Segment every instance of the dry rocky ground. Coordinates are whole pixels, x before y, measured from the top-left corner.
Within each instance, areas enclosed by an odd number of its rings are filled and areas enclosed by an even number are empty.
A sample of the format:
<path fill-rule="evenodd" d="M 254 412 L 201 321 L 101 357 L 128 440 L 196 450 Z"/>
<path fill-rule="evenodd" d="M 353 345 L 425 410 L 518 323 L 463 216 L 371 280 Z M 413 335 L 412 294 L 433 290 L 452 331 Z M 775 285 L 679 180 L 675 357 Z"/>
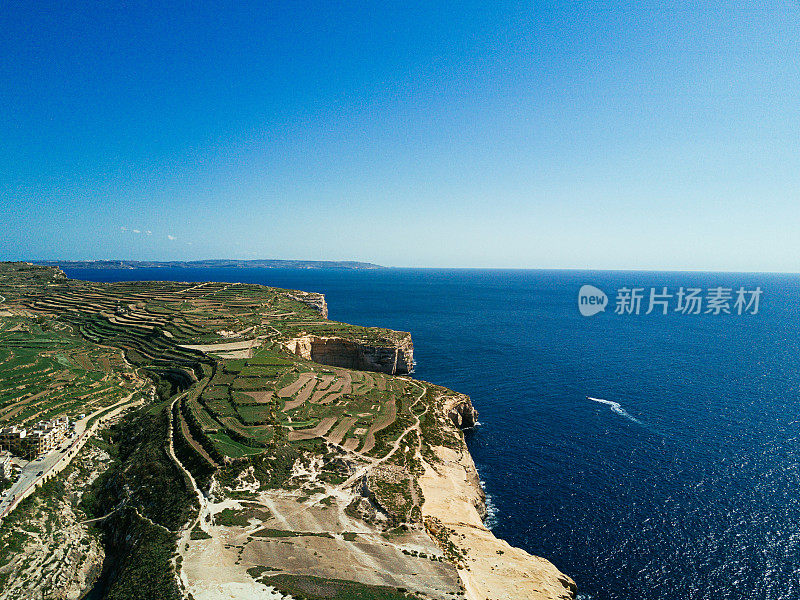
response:
<path fill-rule="evenodd" d="M 351 580 L 367 585 L 406 589 L 422 598 L 452 599 L 461 589 L 458 573 L 420 524 L 393 527 L 386 516 L 362 494 L 363 477 L 343 486 L 320 480 L 320 460 L 296 464 L 289 489 L 261 489 L 257 481 L 246 472 L 228 487 L 214 486 L 212 496 L 202 512 L 193 534 L 185 535 L 179 547 L 182 567 L 181 578 L 186 590 L 196 600 L 227 600 L 235 598 L 282 598 L 269 586 L 271 576 L 283 574 L 335 580 Z"/>
<path fill-rule="evenodd" d="M 0 578 L 4 578 L 0 591 L 0 600 L 77 600 L 94 581 L 102 569 L 104 551 L 97 536 L 84 521 L 86 517 L 78 506 L 83 493 L 110 462 L 109 455 L 91 442 L 83 449 L 63 475 L 46 484 L 40 492 L 32 496 L 29 505 L 18 508 L 18 514 L 5 525 L 4 540 L 18 544 L 19 550 L 11 555 L 9 561 L 0 567 Z"/>

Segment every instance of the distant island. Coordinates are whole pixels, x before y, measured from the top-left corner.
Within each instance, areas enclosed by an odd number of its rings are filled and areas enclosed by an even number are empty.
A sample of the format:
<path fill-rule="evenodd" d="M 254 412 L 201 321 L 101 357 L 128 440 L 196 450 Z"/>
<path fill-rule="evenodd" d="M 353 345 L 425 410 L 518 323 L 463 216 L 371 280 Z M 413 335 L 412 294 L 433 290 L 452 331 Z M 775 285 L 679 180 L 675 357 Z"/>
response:
<path fill-rule="evenodd" d="M 123 260 L 69 261 L 33 261 L 34 264 L 70 269 L 78 268 L 83 269 L 128 269 L 151 268 L 267 268 L 300 269 L 341 269 L 352 270 L 385 269 L 386 267 L 372 263 L 353 261 L 319 261 L 297 260 L 261 259 L 248 260 L 226 259 L 182 261 L 145 261 Z"/>

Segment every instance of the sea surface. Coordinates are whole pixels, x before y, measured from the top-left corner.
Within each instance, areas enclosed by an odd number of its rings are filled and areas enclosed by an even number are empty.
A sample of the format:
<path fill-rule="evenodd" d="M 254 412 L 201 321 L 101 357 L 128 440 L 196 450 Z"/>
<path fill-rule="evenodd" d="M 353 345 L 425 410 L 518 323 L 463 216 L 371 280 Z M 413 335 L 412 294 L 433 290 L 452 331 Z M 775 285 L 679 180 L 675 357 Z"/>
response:
<path fill-rule="evenodd" d="M 332 320 L 411 331 L 415 344 L 416 376 L 471 395 L 481 423 L 466 435 L 490 500 L 490 523 L 497 536 L 551 561 L 577 581 L 581 598 L 597 600 L 800 599 L 800 279 L 797 275 L 697 273 L 390 269 L 367 271 L 243 269 L 206 269 L 68 270 L 68 276 L 99 281 L 146 279 L 242 281 L 325 293 Z M 732 314 L 684 314 L 675 311 L 677 299 L 672 297 L 665 316 L 660 306 L 646 316 L 650 287 L 659 292 L 676 293 L 679 288 L 728 288 L 762 289 L 758 312 L 739 315 L 731 302 Z M 608 294 L 608 309 L 588 318 L 580 315 L 577 290 L 586 283 Z M 642 315 L 614 313 L 618 289 L 643 287 Z"/>

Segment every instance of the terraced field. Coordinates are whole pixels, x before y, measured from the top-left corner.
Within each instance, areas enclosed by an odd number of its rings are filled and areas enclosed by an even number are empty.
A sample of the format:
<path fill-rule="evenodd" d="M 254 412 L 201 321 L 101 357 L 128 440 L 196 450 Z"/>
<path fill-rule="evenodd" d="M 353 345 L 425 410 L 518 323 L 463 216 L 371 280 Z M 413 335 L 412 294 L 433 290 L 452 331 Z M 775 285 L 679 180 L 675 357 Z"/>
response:
<path fill-rule="evenodd" d="M 115 403 L 138 384 L 132 372 L 120 350 L 96 345 L 73 335 L 68 328 L 59 322 L 41 318 L 33 320 L 20 317 L 5 317 L 0 323 L 0 426 L 13 425 L 27 426 L 39 421 L 65 414 L 73 418 L 80 413 L 87 413 Z"/>
<path fill-rule="evenodd" d="M 292 443 L 320 439 L 357 453 L 378 455 L 399 416 L 409 422 L 417 384 L 380 373 L 368 373 L 317 364 L 287 351 L 285 341 L 301 335 L 334 336 L 363 343 L 390 344 L 397 340 L 397 332 L 348 325 L 327 320 L 323 298 L 318 295 L 253 285 L 222 283 L 132 282 L 100 284 L 66 279 L 57 269 L 18 263 L 0 264 L 0 314 L 8 315 L 0 320 L 0 374 L 5 382 L 0 393 L 0 422 L 20 423 L 64 413 L 82 412 L 118 398 L 137 372 L 170 382 L 178 388 L 192 387 L 193 392 L 181 401 L 181 413 L 195 444 L 202 444 L 207 454 L 222 462 L 258 453 L 276 441 Z"/>
<path fill-rule="evenodd" d="M 94 283 L 70 280 L 56 268 L 20 263 L 0 263 L 0 426 L 97 411 L 96 425 L 104 407 L 142 395 L 147 405 L 123 417 L 97 444 L 115 452 L 111 465 L 88 495 L 94 522 L 107 529 L 109 539 L 135 540 L 130 547 L 114 556 L 114 598 L 140 598 L 143 580 L 166 591 L 158 597 L 218 600 L 222 597 L 275 598 L 274 590 L 300 598 L 383 598 L 394 600 L 531 597 L 552 600 L 574 597 L 574 585 L 554 568 L 494 538 L 481 522 L 482 496 L 478 476 L 457 426 L 474 424 L 476 416 L 467 397 L 432 384 L 397 375 L 414 367 L 410 334 L 328 321 L 324 298 L 317 294 L 242 284 L 159 282 Z M 13 570 L 15 563 L 0 564 L 0 583 L 11 576 L 23 588 L 37 583 Z M 516 553 L 511 569 L 503 569 L 500 557 Z M 5 546 L 0 553 L 8 557 L 19 551 Z"/>
<path fill-rule="evenodd" d="M 395 423 L 398 412 L 404 412 L 410 419 L 410 409 L 421 386 L 408 380 L 377 373 L 367 373 L 319 365 L 287 353 L 279 345 L 266 343 L 251 359 L 220 360 L 201 394 L 184 400 L 182 410 L 197 436 L 215 447 L 222 457 L 236 458 L 270 442 L 277 436 L 290 442 L 319 439 L 358 453 L 371 454 L 376 446 L 376 437 Z M 226 436 L 220 440 L 219 432 Z"/>

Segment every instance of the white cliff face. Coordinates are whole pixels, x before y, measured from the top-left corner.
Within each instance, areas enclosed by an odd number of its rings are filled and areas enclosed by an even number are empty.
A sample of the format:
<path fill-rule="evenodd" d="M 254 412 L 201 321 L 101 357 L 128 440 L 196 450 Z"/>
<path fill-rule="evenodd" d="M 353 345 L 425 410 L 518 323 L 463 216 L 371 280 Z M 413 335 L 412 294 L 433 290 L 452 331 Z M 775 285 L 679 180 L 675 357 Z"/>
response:
<path fill-rule="evenodd" d="M 469 396 L 462 394 L 455 394 L 446 398 L 444 402 L 444 408 L 445 412 L 455 426 L 461 429 L 465 428 L 474 427 L 478 421 L 478 412 L 474 409 Z"/>
<path fill-rule="evenodd" d="M 443 550 L 449 547 L 455 556 L 455 562 L 468 600 L 484 600 L 489 597 L 495 600 L 573 600 L 576 596 L 576 584 L 546 559 L 534 556 L 497 538 L 483 523 L 485 516 L 485 497 L 472 459 L 464 446 L 461 450 L 445 447 L 433 447 L 437 461 L 423 461 L 424 473 L 418 481 L 424 497 L 422 513 L 427 531 L 438 541 Z"/>
<path fill-rule="evenodd" d="M 298 291 L 293 293 L 286 293 L 287 296 L 312 308 L 318 311 L 323 318 L 328 318 L 328 309 L 324 294 L 320 293 Z"/>
<path fill-rule="evenodd" d="M 413 345 L 410 334 L 406 334 L 398 345 L 379 346 L 336 337 L 304 336 L 287 341 L 283 344 L 292 353 L 321 364 L 360 370 L 374 371 L 395 375 L 409 374 L 413 369 Z"/>
<path fill-rule="evenodd" d="M 435 398 L 433 406 L 446 445 L 432 445 L 423 458 L 423 474 L 417 479 L 423 495 L 422 515 L 426 529 L 456 566 L 468 600 L 573 600 L 576 596 L 576 584 L 546 559 L 534 556 L 499 539 L 485 526 L 486 510 L 485 496 L 476 467 L 458 428 L 475 426 L 478 415 L 468 396 L 444 390 Z"/>

